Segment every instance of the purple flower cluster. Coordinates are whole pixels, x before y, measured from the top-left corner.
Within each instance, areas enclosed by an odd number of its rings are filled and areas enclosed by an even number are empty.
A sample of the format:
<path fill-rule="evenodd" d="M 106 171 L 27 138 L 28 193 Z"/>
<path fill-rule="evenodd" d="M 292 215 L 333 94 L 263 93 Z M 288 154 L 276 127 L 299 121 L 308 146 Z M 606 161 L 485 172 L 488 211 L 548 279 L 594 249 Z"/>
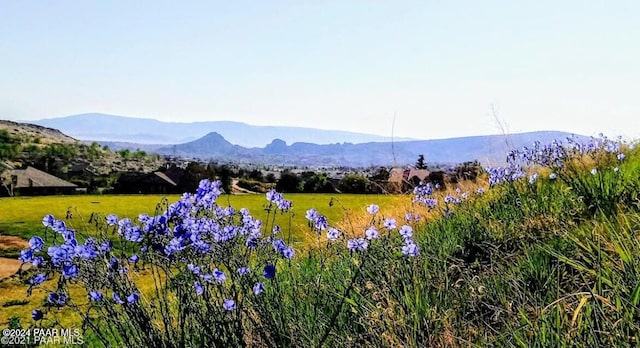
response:
<path fill-rule="evenodd" d="M 402 247 L 402 254 L 412 257 L 418 256 L 420 252 L 420 248 L 417 245 L 412 238 L 413 236 L 413 229 L 407 225 L 403 225 L 399 230 L 399 235 L 403 238 L 404 244 Z"/>
<path fill-rule="evenodd" d="M 486 168 L 486 171 L 489 175 L 489 183 L 490 187 L 494 187 L 504 182 L 511 182 L 516 181 L 526 176 L 526 173 L 521 165 L 513 162 L 510 162 L 507 167 L 494 167 Z"/>
<path fill-rule="evenodd" d="M 434 188 L 432 184 L 430 183 L 421 182 L 418 186 L 414 188 L 413 192 L 414 196 L 413 201 L 426 206 L 430 210 L 437 206 L 438 202 L 434 197 L 433 199 Z"/>
<path fill-rule="evenodd" d="M 307 210 L 305 216 L 309 223 L 310 228 L 318 233 L 325 230 L 329 227 L 328 222 L 325 216 L 319 214 L 316 209 L 310 208 L 312 209 Z"/>
<path fill-rule="evenodd" d="M 133 264 L 137 271 L 140 262 L 156 263 L 163 268 L 183 269 L 190 278 L 194 293 L 199 296 L 216 285 L 240 280 L 228 275 L 229 269 L 221 260 L 228 260 L 229 255 L 246 266 L 234 268 L 240 276 L 255 278 L 249 267 L 263 267 L 262 275 L 267 279 L 274 279 L 276 272 L 275 263 L 278 257 L 292 260 L 296 251 L 281 239 L 263 236 L 263 222 L 253 217 L 247 209 L 236 210 L 232 207 L 222 207 L 217 204 L 217 199 L 222 192 L 220 181 L 201 180 L 195 195 L 186 193 L 177 201 L 167 206 L 165 211 L 156 216 L 141 214 L 134 220 L 111 214 L 104 218 L 105 229 L 120 238 L 123 248 L 119 250 L 113 250 L 113 241 L 106 239 L 86 238 L 83 243 L 78 242 L 75 231 L 68 227 L 65 222 L 47 214 L 42 220 L 43 226 L 61 236 L 62 242 L 45 248 L 44 240 L 37 236 L 30 239 L 28 249 L 21 251 L 19 259 L 23 262 L 62 275 L 58 291 L 49 294 L 48 301 L 51 305 L 62 306 L 67 303 L 66 281 L 74 280 L 86 286 L 91 303 L 103 303 L 104 291 L 110 292 L 111 303 L 132 305 L 140 302 L 140 293 L 133 291 L 124 294 L 116 284 L 128 278 L 128 265 Z M 279 193 L 271 189 L 266 195 L 272 213 L 288 211 L 293 205 Z M 38 286 L 48 279 L 47 273 L 39 273 L 28 279 L 31 286 Z M 327 228 L 326 218 L 317 214 L 314 218 L 314 227 L 320 230 Z M 257 295 L 265 290 L 265 283 L 256 282 L 246 290 Z M 221 306 L 226 310 L 236 309 L 236 303 L 228 297 Z M 39 253 L 46 253 L 49 257 L 45 260 Z M 109 289 L 109 284 L 114 284 L 113 289 Z M 274 226 L 273 235 L 278 232 Z M 227 285 L 219 289 L 229 289 Z M 122 250 L 128 250 L 127 256 Z"/>
<path fill-rule="evenodd" d="M 349 239 L 347 242 L 347 247 L 350 251 L 355 252 L 363 251 L 366 250 L 369 244 L 367 240 L 363 238 L 352 238 L 354 239 Z"/>
<path fill-rule="evenodd" d="M 277 208 L 284 212 L 289 211 L 292 207 L 292 202 L 288 200 L 284 199 L 284 198 L 281 193 L 279 193 L 273 189 L 270 189 L 266 194 L 266 199 L 277 206 Z"/>
<path fill-rule="evenodd" d="M 607 155 L 619 162 L 624 160 L 626 156 L 622 151 L 622 143 L 620 137 L 616 140 L 610 139 L 602 134 L 597 137 L 591 137 L 589 141 L 581 142 L 576 136 L 566 138 L 566 142 L 555 140 L 548 144 L 543 144 L 539 141 L 534 142 L 532 146 L 510 151 L 507 156 L 507 167 L 485 168 L 489 175 L 489 185 L 493 187 L 503 182 L 508 182 L 515 181 L 526 176 L 522 166 L 530 166 L 534 165 L 549 168 L 553 171 L 549 176 L 549 180 L 555 180 L 563 169 L 571 159 L 583 156 Z M 528 176 L 530 185 L 535 183 L 539 177 L 539 173 L 534 173 Z M 594 175 L 598 174 L 598 168 L 591 168 L 591 174 Z M 613 171 L 619 171 L 618 166 Z"/>

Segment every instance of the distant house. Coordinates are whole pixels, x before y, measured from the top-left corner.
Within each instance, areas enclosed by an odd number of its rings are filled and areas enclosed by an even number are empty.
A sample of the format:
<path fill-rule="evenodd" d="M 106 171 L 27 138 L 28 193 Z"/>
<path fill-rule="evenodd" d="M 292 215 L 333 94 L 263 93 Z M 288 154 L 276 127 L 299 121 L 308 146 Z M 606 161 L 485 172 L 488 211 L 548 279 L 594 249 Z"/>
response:
<path fill-rule="evenodd" d="M 425 181 L 429 178 L 430 171 L 423 169 L 410 169 L 407 175 L 407 176 L 406 180 L 410 182 L 414 186 L 419 184 L 420 182 Z"/>
<path fill-rule="evenodd" d="M 187 173 L 187 171 L 183 168 L 175 166 L 176 167 L 171 167 L 161 172 L 172 181 L 182 190 L 184 189 L 181 186 L 183 179 Z"/>
<path fill-rule="evenodd" d="M 179 189 L 178 184 L 174 180 L 164 173 L 159 171 L 149 173 L 147 174 L 141 174 L 125 175 L 121 176 L 115 186 L 115 193 L 134 193 L 157 194 L 179 193 Z"/>
<path fill-rule="evenodd" d="M 0 195 L 17 196 L 49 195 L 64 194 L 74 194 L 79 186 L 32 167 L 29 166 L 23 169 L 10 169 L 3 174 L 2 183 L 3 188 L 0 192 Z"/>
<path fill-rule="evenodd" d="M 398 193 L 410 191 L 414 187 L 418 185 L 422 181 L 429 181 L 430 177 L 430 171 L 422 169 L 413 169 L 395 168 L 391 168 L 388 182 L 388 186 L 387 191 L 394 193 Z"/>

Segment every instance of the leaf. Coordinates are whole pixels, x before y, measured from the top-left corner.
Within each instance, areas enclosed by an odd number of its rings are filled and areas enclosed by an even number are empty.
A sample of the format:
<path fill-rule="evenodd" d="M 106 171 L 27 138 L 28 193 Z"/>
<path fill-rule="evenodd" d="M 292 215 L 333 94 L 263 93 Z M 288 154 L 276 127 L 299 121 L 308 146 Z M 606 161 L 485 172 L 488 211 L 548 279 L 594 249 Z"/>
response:
<path fill-rule="evenodd" d="M 583 296 L 580 301 L 580 302 L 578 306 L 574 312 L 572 318 L 571 326 L 574 327 L 578 316 L 582 308 L 586 303 L 589 297 L 590 296 Z"/>
<path fill-rule="evenodd" d="M 640 281 L 636 286 L 632 294 L 631 301 L 634 306 L 636 306 L 639 304 L 640 300 Z"/>

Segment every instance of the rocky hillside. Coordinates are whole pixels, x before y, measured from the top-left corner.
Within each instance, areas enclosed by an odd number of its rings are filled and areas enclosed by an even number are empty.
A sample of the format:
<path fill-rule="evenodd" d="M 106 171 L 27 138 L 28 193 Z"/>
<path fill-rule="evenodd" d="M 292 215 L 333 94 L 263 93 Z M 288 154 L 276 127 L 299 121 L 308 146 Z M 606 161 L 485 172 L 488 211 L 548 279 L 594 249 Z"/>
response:
<path fill-rule="evenodd" d="M 97 143 L 86 144 L 66 135 L 58 130 L 31 124 L 0 120 L 0 172 L 6 169 L 30 166 L 44 171 L 82 187 L 97 191 L 108 189 L 122 172 L 151 172 L 163 166 L 165 162 L 161 156 L 155 155 L 150 155 L 143 151 L 127 150 L 114 151 L 105 146 L 101 146 Z"/>
<path fill-rule="evenodd" d="M 73 143 L 77 142 L 77 140 L 63 133 L 56 129 L 45 127 L 38 125 L 26 123 L 21 123 L 5 120 L 0 120 L 0 130 L 6 130 L 11 137 L 20 138 L 22 142 L 29 143 L 48 144 L 59 143 L 57 144 Z"/>

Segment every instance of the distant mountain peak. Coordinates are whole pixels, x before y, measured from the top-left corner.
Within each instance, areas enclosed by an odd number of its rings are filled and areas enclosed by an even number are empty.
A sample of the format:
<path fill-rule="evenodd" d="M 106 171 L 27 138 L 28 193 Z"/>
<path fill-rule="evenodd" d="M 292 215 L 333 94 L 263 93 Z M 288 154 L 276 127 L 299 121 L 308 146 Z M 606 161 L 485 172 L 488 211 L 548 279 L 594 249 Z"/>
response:
<path fill-rule="evenodd" d="M 284 140 L 280 139 L 275 139 L 263 149 L 264 153 L 269 154 L 286 153 L 288 148 L 287 144 Z"/>
<path fill-rule="evenodd" d="M 271 143 L 273 139 L 280 139 L 289 144 L 297 142 L 306 142 L 320 144 L 343 143 L 343 142 L 360 143 L 390 141 L 390 137 L 378 135 L 336 130 L 327 130 L 301 127 L 281 126 L 259 126 L 233 121 L 166 122 L 147 118 L 137 118 L 97 113 L 86 113 L 71 116 L 43 119 L 33 122 L 40 125 L 58 129 L 67 134 L 81 140 L 94 140 L 168 145 L 184 143 L 191 140 L 201 138 L 212 132 L 218 133 L 231 143 L 249 148 L 256 147 L 263 147 Z M 395 141 L 408 140 L 413 140 L 406 138 L 396 138 Z"/>

